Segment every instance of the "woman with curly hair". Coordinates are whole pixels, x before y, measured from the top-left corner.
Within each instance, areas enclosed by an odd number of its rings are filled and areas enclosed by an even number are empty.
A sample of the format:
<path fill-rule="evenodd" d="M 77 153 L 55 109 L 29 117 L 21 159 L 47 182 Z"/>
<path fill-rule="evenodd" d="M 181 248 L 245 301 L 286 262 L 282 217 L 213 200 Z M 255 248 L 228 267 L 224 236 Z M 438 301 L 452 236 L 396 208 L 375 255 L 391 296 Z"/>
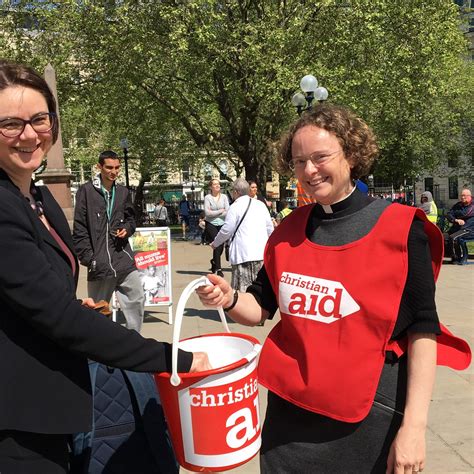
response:
<path fill-rule="evenodd" d="M 256 325 L 280 311 L 281 320 L 270 333 L 264 345 L 259 364 L 259 382 L 268 388 L 268 405 L 263 429 L 260 464 L 262 473 L 404 473 L 421 471 L 425 463 L 425 430 L 436 365 L 436 337 L 440 329 L 434 298 L 435 282 L 442 255 L 442 239 L 438 230 L 416 209 L 371 198 L 357 189 L 353 181 L 367 175 L 378 152 L 374 134 L 362 120 L 343 107 L 322 104 L 301 116 L 282 140 L 280 158 L 282 171 L 293 172 L 307 194 L 318 202 L 294 210 L 269 238 L 262 268 L 255 282 L 243 293 L 234 292 L 224 280 L 212 274 L 208 278 L 213 284 L 196 290 L 205 306 L 222 306 L 234 321 L 251 326 Z"/>

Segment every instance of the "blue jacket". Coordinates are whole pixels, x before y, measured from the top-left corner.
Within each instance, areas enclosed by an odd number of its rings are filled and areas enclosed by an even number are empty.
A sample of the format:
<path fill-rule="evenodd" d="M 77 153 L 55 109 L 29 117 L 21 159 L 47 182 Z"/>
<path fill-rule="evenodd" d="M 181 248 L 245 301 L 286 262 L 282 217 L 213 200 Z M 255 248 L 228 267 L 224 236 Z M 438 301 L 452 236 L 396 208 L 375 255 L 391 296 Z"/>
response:
<path fill-rule="evenodd" d="M 474 233 L 474 200 L 469 205 L 465 206 L 462 202 L 457 202 L 451 209 L 447 214 L 447 218 L 449 222 L 453 223 L 453 227 L 451 228 L 450 233 L 455 232 L 458 230 L 463 229 L 469 230 L 470 232 Z M 461 226 L 453 221 L 456 219 L 461 219 L 465 221 L 465 225 Z"/>

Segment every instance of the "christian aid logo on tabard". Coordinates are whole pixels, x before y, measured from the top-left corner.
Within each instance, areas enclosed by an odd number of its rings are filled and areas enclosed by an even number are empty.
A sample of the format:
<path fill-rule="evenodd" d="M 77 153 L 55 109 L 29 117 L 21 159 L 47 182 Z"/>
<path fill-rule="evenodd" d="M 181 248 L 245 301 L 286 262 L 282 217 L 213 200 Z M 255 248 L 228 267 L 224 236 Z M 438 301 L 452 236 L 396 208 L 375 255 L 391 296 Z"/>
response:
<path fill-rule="evenodd" d="M 258 400 L 258 384 L 255 370 L 249 379 L 237 381 L 228 385 L 200 388 L 191 388 L 189 392 L 191 404 L 191 415 L 193 430 L 200 431 L 205 427 L 206 436 L 194 436 L 194 453 L 202 455 L 225 455 L 247 447 L 256 440 L 260 432 L 260 426 Z"/>
<path fill-rule="evenodd" d="M 280 278 L 279 289 L 280 310 L 283 312 L 292 316 L 305 318 L 328 324 L 333 323 L 360 310 L 360 307 L 340 282 L 318 278 L 292 273 L 284 272 Z"/>

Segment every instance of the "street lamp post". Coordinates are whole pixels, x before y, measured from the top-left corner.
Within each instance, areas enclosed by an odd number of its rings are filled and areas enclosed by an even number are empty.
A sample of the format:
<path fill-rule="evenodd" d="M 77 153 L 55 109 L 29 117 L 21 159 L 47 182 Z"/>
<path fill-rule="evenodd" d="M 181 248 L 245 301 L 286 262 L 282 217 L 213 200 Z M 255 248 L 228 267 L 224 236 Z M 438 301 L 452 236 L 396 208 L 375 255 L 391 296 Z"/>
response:
<path fill-rule="evenodd" d="M 412 192 L 413 198 L 413 206 L 417 207 L 416 206 L 417 204 L 416 201 L 416 184 L 419 180 L 419 176 L 417 175 L 415 175 L 413 179 L 413 194 Z"/>
<path fill-rule="evenodd" d="M 191 198 L 194 208 L 195 206 L 195 190 L 194 179 L 195 179 L 193 174 L 192 173 L 190 177 L 191 183 L 191 188 L 190 186 L 191 192 Z"/>
<path fill-rule="evenodd" d="M 320 103 L 328 99 L 328 92 L 326 88 L 319 86 L 318 88 L 318 80 L 312 75 L 305 75 L 300 82 L 300 87 L 303 92 L 298 92 L 292 97 L 291 101 L 292 105 L 296 107 L 299 116 L 305 110 L 311 110 L 312 104 L 315 99 Z"/>
<path fill-rule="evenodd" d="M 375 195 L 374 177 L 373 174 L 371 174 L 367 177 L 368 181 L 368 188 L 369 195 Z"/>
<path fill-rule="evenodd" d="M 124 157 L 125 173 L 126 187 L 129 188 L 129 181 L 128 160 L 128 141 L 125 137 L 120 140 L 120 145 L 123 150 Z"/>

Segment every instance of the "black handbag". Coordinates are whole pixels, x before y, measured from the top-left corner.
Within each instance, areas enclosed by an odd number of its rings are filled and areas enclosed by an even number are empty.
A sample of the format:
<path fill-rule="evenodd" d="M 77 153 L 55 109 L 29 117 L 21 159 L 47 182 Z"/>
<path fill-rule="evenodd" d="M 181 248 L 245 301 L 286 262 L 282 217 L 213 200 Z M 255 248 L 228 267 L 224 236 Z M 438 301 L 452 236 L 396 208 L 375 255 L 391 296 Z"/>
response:
<path fill-rule="evenodd" d="M 224 249 L 226 261 L 229 262 L 230 257 L 229 256 L 229 244 L 228 242 L 225 242 L 224 246 L 225 245 Z"/>

